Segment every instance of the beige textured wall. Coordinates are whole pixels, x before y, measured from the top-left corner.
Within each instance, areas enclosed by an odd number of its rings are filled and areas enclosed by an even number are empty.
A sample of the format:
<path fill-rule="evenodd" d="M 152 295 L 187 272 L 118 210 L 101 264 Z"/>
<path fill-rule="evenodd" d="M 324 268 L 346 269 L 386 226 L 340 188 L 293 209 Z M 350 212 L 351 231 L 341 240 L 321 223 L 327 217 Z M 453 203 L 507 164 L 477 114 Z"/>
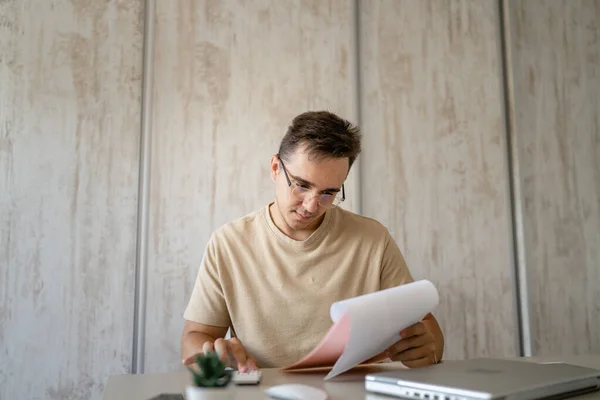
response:
<path fill-rule="evenodd" d="M 528 273 L 533 327 L 533 350 L 540 354 L 574 354 L 600 351 L 600 3 L 596 1 L 569 0 L 565 1 L 510 1 L 512 65 L 514 76 L 515 135 L 517 140 L 524 215 L 525 253 Z"/>
<path fill-rule="evenodd" d="M 108 375 L 130 372 L 132 356 L 137 191 L 140 131 L 143 11 L 142 1 L 96 0 L 0 1 L 0 398 L 98 398 Z M 507 158 L 500 54 L 499 5 L 496 1 L 360 0 L 361 119 L 365 137 L 360 190 L 355 169 L 349 179 L 347 208 L 356 209 L 362 196 L 363 214 L 377 218 L 392 230 L 416 278 L 430 278 L 443 295 L 437 315 L 446 333 L 448 358 L 518 354 Z M 354 0 L 157 1 L 153 90 L 149 255 L 146 314 L 145 373 L 178 369 L 182 316 L 209 234 L 221 224 L 263 206 L 273 198 L 267 164 L 291 118 L 301 110 L 327 108 L 358 122 Z M 600 261 L 599 4 L 591 0 L 508 2 L 515 135 L 523 201 L 525 246 L 532 305 L 534 349 L 545 355 L 600 351 Z M 44 367 L 31 376 L 31 358 Z"/>
<path fill-rule="evenodd" d="M 190 294 L 207 241 L 212 231 L 221 225 L 267 204 L 273 199 L 273 187 L 268 172 L 270 157 L 277 151 L 279 142 L 292 118 L 303 110 L 326 108 L 356 121 L 354 62 L 352 2 L 343 0 L 299 2 L 278 0 L 243 2 L 231 0 L 203 1 L 163 1 L 157 3 L 154 91 L 155 98 L 152 151 L 147 318 L 145 372 L 172 370 L 180 366 L 180 336 L 183 325 L 182 315 Z M 349 179 L 346 207 L 351 209 L 358 194 L 352 175 Z"/>
<path fill-rule="evenodd" d="M 499 10 L 495 1 L 397 1 L 380 0 L 361 2 L 362 126 L 368 138 L 362 166 L 366 178 L 363 183 L 364 214 L 379 219 L 391 230 L 416 278 L 432 279 L 440 292 L 441 303 L 436 313 L 446 336 L 446 358 L 459 358 L 489 355 L 498 356 L 515 356 L 518 351 L 518 335 L 512 265 L 509 193 L 503 109 L 499 31 Z"/>
<path fill-rule="evenodd" d="M 137 190 L 142 29 L 140 2 L 124 1 L 0 1 L 0 399 L 99 399 L 107 375 L 129 372 L 131 367 Z"/>

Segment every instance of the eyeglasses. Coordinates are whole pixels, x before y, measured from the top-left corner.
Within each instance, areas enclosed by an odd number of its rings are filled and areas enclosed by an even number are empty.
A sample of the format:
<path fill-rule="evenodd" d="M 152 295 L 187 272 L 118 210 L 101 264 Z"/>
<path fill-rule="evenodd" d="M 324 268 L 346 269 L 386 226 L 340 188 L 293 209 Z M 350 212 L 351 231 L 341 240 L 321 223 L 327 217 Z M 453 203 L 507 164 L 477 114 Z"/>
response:
<path fill-rule="evenodd" d="M 277 157 L 278 157 L 284 172 L 288 186 L 291 190 L 292 195 L 298 199 L 304 201 L 308 195 L 310 200 L 315 196 L 317 196 L 317 200 L 319 205 L 326 208 L 338 205 L 345 200 L 345 194 L 344 183 L 341 187 L 341 197 L 339 196 L 340 192 L 339 190 L 333 191 L 327 191 L 310 196 L 311 189 L 309 184 L 300 183 L 301 179 L 295 177 L 289 173 L 278 153 Z M 294 181 L 294 182 L 290 179 L 290 175 Z"/>

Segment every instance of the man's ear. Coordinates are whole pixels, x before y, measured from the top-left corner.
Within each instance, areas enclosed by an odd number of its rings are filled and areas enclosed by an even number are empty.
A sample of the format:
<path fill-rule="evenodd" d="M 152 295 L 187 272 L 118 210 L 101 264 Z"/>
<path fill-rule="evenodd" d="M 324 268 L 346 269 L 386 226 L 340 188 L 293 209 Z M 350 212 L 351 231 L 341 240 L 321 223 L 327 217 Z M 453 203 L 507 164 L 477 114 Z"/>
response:
<path fill-rule="evenodd" d="M 276 154 L 272 156 L 270 163 L 270 174 L 273 181 L 275 181 L 278 173 L 279 173 L 280 169 L 280 165 L 278 156 Z"/>

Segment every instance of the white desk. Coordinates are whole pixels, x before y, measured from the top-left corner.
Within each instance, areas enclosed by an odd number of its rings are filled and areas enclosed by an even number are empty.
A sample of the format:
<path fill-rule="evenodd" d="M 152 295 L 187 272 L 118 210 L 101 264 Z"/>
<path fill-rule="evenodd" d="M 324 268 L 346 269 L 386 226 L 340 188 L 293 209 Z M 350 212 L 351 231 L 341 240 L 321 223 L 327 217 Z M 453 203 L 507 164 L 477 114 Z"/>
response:
<path fill-rule="evenodd" d="M 233 399 L 256 400 L 263 400 L 268 398 L 263 391 L 270 386 L 285 383 L 302 383 L 321 388 L 327 391 L 331 400 L 370 400 L 379 399 L 383 397 L 366 393 L 364 389 L 364 376 L 368 373 L 398 368 L 398 363 L 386 363 L 352 370 L 328 381 L 322 380 L 326 373 L 284 373 L 277 369 L 262 369 L 262 379 L 260 385 L 250 386 L 230 386 L 234 394 Z M 111 376 L 108 380 L 102 397 L 106 400 L 145 400 L 162 393 L 180 393 L 185 395 L 185 388 L 191 377 L 190 373 L 184 370 L 180 372 L 157 374 L 123 375 Z M 545 357 L 523 358 L 522 361 L 560 361 L 588 367 L 600 369 L 600 355 L 594 355 L 563 357 Z M 600 400 L 600 392 L 579 396 L 576 400 Z M 444 361 L 449 363 L 453 361 Z"/>

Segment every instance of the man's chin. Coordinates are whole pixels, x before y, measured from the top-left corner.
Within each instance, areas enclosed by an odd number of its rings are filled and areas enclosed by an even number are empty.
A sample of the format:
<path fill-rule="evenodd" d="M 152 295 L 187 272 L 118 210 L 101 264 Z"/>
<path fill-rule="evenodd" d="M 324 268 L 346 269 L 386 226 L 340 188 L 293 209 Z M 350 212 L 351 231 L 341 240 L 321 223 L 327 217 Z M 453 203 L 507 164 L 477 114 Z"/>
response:
<path fill-rule="evenodd" d="M 308 227 L 313 221 L 314 223 L 314 217 L 304 218 L 301 215 L 294 211 L 292 211 L 291 216 L 291 226 L 296 229 L 302 229 Z"/>

